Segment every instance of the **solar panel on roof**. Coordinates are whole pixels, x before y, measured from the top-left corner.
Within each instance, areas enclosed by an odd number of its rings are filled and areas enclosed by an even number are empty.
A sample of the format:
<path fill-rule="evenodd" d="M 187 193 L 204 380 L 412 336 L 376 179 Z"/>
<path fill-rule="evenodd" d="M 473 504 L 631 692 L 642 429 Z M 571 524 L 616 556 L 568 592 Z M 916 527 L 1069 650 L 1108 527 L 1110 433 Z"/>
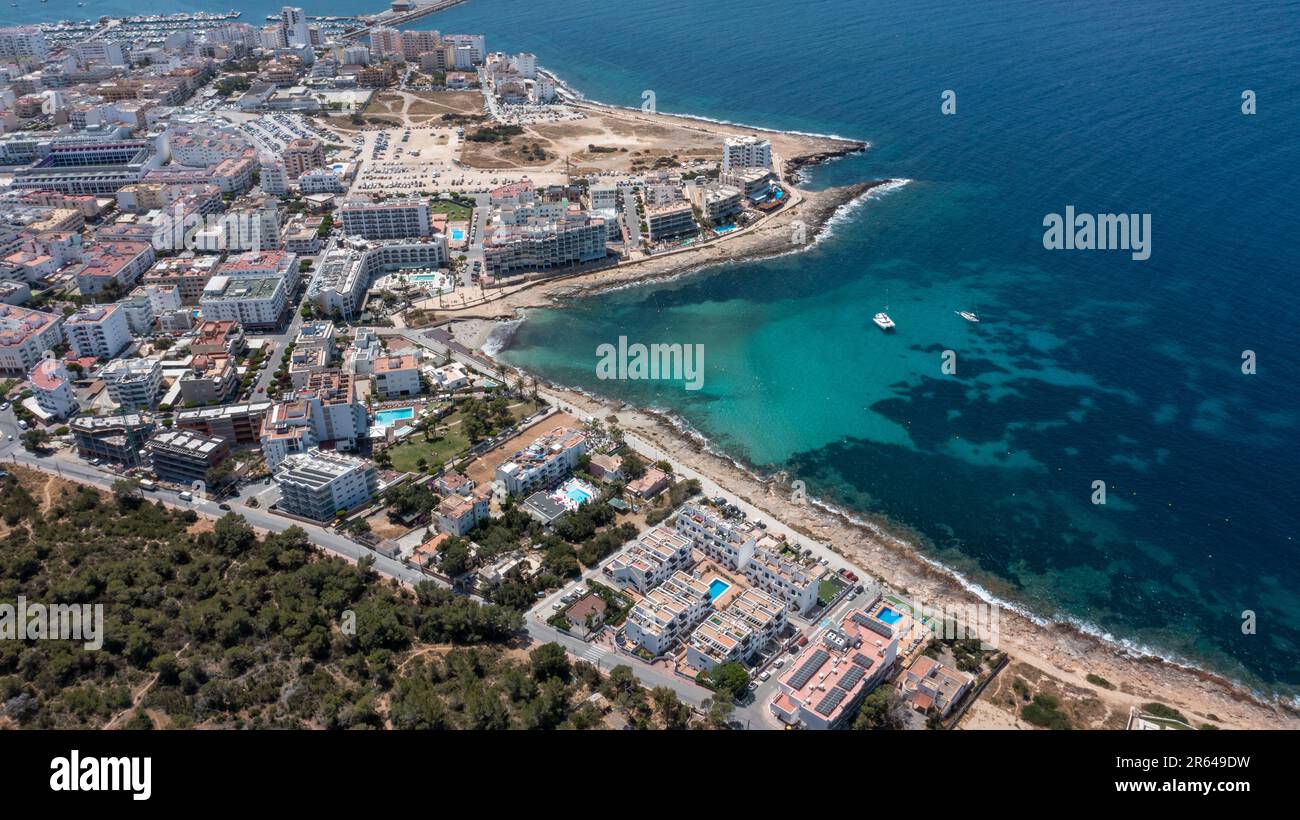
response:
<path fill-rule="evenodd" d="M 829 716 L 842 701 L 847 694 L 844 690 L 837 688 L 832 688 L 815 708 L 815 711 L 825 716 Z"/>
<path fill-rule="evenodd" d="M 799 668 L 791 679 L 790 684 L 794 689 L 801 689 L 811 678 L 830 658 L 829 653 L 824 650 L 818 649 Z"/>
<path fill-rule="evenodd" d="M 849 666 L 845 673 L 836 685 L 845 690 L 851 690 L 864 676 L 864 671 L 862 667 L 855 664 Z"/>
<path fill-rule="evenodd" d="M 851 659 L 853 663 L 865 669 L 869 669 L 872 665 L 874 661 L 861 653 L 855 653 Z"/>
<path fill-rule="evenodd" d="M 886 638 L 893 638 L 893 633 L 892 628 L 876 619 L 867 616 L 860 612 L 854 612 L 851 618 L 853 621 L 878 634 Z"/>

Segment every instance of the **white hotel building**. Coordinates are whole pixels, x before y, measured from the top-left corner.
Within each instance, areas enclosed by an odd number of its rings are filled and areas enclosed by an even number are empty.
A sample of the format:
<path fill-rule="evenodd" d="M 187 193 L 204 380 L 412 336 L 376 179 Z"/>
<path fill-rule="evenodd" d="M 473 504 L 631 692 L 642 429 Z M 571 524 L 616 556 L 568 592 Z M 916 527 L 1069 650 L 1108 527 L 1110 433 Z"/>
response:
<path fill-rule="evenodd" d="M 691 538 L 695 547 L 730 569 L 742 572 L 753 585 L 781 600 L 793 611 L 805 613 L 815 605 L 821 580 L 828 571 L 821 565 L 809 570 L 779 554 L 785 538 L 772 535 L 748 522 L 735 525 L 695 504 L 686 504 L 679 513 L 676 526 L 678 532 Z"/>
<path fill-rule="evenodd" d="M 771 168 L 771 144 L 769 140 L 750 136 L 739 136 L 725 139 L 721 167 L 721 172 L 725 173 L 740 168 Z"/>
<path fill-rule="evenodd" d="M 293 454 L 286 457 L 274 475 L 282 494 L 279 506 L 289 513 L 317 521 L 333 520 L 337 512 L 351 510 L 370 500 L 378 489 L 377 470 L 372 462 L 314 449 L 305 454 Z"/>
<path fill-rule="evenodd" d="M 230 320 L 238 322 L 247 330 L 267 329 L 277 327 L 285 313 L 288 302 L 284 279 L 280 277 L 233 277 L 222 274 L 211 277 L 200 300 L 204 320 Z"/>
<path fill-rule="evenodd" d="M 513 494 L 527 493 L 543 486 L 547 486 L 569 474 L 585 451 L 585 433 L 568 428 L 560 427 L 541 437 L 498 466 L 495 472 L 496 479 L 502 481 L 508 493 Z"/>
<path fill-rule="evenodd" d="M 679 570 L 673 574 L 659 586 L 651 590 L 630 609 L 624 625 L 624 636 L 631 642 L 643 648 L 655 656 L 663 654 L 677 641 L 683 638 L 710 610 L 709 586 Z"/>
<path fill-rule="evenodd" d="M 617 556 L 606 566 L 605 571 L 617 583 L 631 587 L 643 594 L 657 586 L 677 570 L 684 569 L 691 563 L 691 538 L 661 526 L 644 533 L 635 544 Z"/>
<path fill-rule="evenodd" d="M 377 202 L 368 200 L 356 199 L 345 202 L 340 209 L 344 231 L 347 236 L 359 236 L 371 240 L 397 239 L 430 236 L 433 232 L 428 201 L 421 198 L 407 199 L 394 199 Z"/>
<path fill-rule="evenodd" d="M 64 332 L 71 347 L 78 357 L 94 357 L 100 359 L 110 359 L 116 356 L 129 345 L 132 338 L 125 311 L 117 304 L 85 306 L 64 321 Z"/>

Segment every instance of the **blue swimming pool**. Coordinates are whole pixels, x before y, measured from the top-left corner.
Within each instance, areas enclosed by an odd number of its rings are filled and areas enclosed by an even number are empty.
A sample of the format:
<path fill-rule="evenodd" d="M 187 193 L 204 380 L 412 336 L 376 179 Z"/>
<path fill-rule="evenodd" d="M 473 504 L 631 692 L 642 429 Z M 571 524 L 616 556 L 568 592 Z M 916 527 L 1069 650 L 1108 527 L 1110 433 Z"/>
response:
<path fill-rule="evenodd" d="M 720 579 L 713 579 L 709 585 L 709 595 L 710 601 L 714 601 L 723 594 L 730 588 L 731 585 Z"/>
<path fill-rule="evenodd" d="M 410 407 L 396 408 L 378 411 L 375 415 L 375 426 L 382 427 L 393 426 L 396 422 L 413 418 L 414 414 L 414 408 Z"/>
<path fill-rule="evenodd" d="M 877 618 L 886 624 L 893 625 L 903 618 L 902 614 L 893 610 L 888 607 L 883 607 L 877 614 Z"/>
<path fill-rule="evenodd" d="M 564 491 L 569 499 L 578 505 L 584 504 L 591 500 L 592 495 L 580 487 L 574 486 L 570 486 Z"/>
<path fill-rule="evenodd" d="M 450 230 L 451 238 L 455 241 L 461 241 L 464 237 L 464 233 L 462 229 L 454 228 Z"/>

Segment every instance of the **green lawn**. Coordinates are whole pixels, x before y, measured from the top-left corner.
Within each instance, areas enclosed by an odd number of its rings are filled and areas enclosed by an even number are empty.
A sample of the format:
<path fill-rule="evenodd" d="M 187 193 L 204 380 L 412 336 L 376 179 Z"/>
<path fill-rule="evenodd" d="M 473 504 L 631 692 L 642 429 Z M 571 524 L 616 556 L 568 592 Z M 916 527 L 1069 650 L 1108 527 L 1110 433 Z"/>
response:
<path fill-rule="evenodd" d="M 435 440 L 426 442 L 424 434 L 418 431 L 412 433 L 400 444 L 388 449 L 394 469 L 402 471 L 413 472 L 419 470 L 418 461 L 421 457 L 425 458 L 429 466 L 444 463 L 471 446 L 468 439 L 461 431 L 461 426 L 457 425 L 452 427 Z M 455 422 L 459 417 L 459 413 L 452 413 L 443 423 Z"/>
<path fill-rule="evenodd" d="M 449 221 L 468 221 L 471 217 L 473 208 L 450 201 L 436 201 L 431 204 L 430 211 L 433 213 L 444 213 L 448 215 Z"/>
<path fill-rule="evenodd" d="M 846 581 L 841 580 L 837 575 L 820 582 L 818 594 L 818 604 L 824 606 L 834 599 L 846 585 Z"/>

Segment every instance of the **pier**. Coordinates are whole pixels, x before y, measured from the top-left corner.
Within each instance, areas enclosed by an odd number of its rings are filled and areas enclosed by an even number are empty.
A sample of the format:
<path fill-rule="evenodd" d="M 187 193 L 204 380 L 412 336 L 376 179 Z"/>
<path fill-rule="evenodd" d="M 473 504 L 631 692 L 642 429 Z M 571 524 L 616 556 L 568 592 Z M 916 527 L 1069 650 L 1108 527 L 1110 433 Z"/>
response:
<path fill-rule="evenodd" d="M 466 0 L 436 0 L 419 6 L 409 11 L 401 12 L 386 11 L 369 18 L 367 26 L 344 33 L 339 36 L 339 40 L 353 40 L 369 34 L 372 29 L 379 26 L 394 27 L 407 24 L 416 20 L 459 4 Z"/>

